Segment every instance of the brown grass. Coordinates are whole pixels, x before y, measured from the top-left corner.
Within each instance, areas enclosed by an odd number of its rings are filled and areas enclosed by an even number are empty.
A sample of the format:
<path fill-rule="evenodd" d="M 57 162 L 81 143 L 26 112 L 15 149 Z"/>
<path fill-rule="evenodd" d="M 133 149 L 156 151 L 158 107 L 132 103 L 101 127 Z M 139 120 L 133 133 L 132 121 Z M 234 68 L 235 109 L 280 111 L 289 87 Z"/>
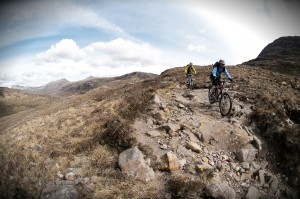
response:
<path fill-rule="evenodd" d="M 201 181 L 197 180 L 193 181 L 188 178 L 189 177 L 183 176 L 179 176 L 175 177 L 172 177 L 168 182 L 168 190 L 172 197 L 172 198 L 177 199 L 186 199 L 201 198 L 204 196 L 204 192 L 205 184 Z"/>

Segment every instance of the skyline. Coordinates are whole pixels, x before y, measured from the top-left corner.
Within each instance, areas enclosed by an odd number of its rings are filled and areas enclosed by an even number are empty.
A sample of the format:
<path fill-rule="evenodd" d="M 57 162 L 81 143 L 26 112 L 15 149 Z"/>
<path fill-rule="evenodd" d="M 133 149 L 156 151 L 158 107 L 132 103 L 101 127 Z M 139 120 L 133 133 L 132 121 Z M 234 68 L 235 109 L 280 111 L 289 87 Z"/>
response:
<path fill-rule="evenodd" d="M 38 1 L 30 0 L 28 1 L 11 1 L 0 4 L 1 17 L 0 22 L 0 86 L 10 86 L 14 85 L 29 86 L 40 86 L 55 80 L 65 78 L 71 81 L 77 81 L 90 76 L 100 77 L 117 76 L 136 71 L 154 73 L 159 74 L 169 68 L 183 66 L 191 62 L 197 65 L 207 65 L 212 64 L 220 59 L 224 59 L 227 65 L 235 65 L 256 58 L 265 46 L 282 36 L 300 36 L 299 19 L 300 2 L 296 0 L 282 0 L 246 1 L 230 0 L 226 1 L 216 0 L 207 2 L 203 0 L 190 0 L 182 2 L 178 0 L 150 1 L 101 1 L 89 0 L 85 1 L 73 0 Z"/>

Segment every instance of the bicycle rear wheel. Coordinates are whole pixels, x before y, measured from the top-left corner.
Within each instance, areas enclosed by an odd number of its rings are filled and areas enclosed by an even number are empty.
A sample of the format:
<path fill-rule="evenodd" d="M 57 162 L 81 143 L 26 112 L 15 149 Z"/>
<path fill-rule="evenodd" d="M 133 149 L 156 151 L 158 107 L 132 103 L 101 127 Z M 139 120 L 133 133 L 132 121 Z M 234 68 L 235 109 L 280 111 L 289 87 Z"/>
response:
<path fill-rule="evenodd" d="M 231 112 L 232 106 L 232 101 L 228 93 L 223 93 L 219 102 L 219 104 L 220 112 L 222 116 L 226 116 Z"/>

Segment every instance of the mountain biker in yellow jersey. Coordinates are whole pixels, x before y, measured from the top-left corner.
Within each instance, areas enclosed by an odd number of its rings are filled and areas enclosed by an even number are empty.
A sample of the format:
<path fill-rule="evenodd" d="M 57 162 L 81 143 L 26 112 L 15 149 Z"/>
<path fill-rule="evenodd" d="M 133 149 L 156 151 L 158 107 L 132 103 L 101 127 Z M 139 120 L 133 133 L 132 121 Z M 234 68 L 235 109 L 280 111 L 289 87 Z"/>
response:
<path fill-rule="evenodd" d="M 211 80 L 213 85 L 219 85 L 220 83 L 221 78 L 221 74 L 224 73 L 227 79 L 229 79 L 231 83 L 233 81 L 228 71 L 226 70 L 225 65 L 225 61 L 221 59 L 213 65 L 213 69 L 211 74 L 210 77 Z"/>
<path fill-rule="evenodd" d="M 196 71 L 194 67 L 193 68 L 193 64 L 191 61 L 189 64 L 185 66 L 184 70 L 186 75 L 187 81 L 187 85 L 189 83 L 188 80 L 189 77 L 192 77 L 192 73 L 194 73 L 194 75 L 196 75 Z"/>

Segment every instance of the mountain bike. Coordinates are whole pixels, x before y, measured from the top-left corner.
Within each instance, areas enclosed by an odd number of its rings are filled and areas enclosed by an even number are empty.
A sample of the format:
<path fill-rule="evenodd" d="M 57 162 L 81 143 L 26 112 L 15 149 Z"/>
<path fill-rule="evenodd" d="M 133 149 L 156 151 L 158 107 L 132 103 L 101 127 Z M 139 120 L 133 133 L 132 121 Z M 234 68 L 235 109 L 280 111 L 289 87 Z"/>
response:
<path fill-rule="evenodd" d="M 187 74 L 187 78 L 188 78 L 187 82 L 187 86 L 191 91 L 193 89 L 194 83 L 192 78 L 192 74 Z"/>
<path fill-rule="evenodd" d="M 223 80 L 224 81 L 220 81 L 219 85 L 215 86 L 216 85 L 212 85 L 209 87 L 208 96 L 209 102 L 212 104 L 216 102 L 219 102 L 219 106 L 220 112 L 222 116 L 226 116 L 231 112 L 232 106 L 232 101 L 230 96 L 228 93 L 228 88 L 225 88 L 225 81 Z"/>

